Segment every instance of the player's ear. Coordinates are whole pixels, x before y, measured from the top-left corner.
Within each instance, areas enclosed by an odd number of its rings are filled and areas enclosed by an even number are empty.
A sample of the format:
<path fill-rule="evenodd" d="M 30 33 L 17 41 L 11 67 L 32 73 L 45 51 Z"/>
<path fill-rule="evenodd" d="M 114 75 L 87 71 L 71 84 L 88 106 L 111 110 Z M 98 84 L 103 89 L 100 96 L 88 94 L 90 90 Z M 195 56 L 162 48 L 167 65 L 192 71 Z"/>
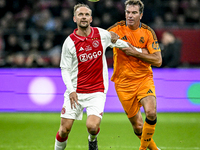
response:
<path fill-rule="evenodd" d="M 141 13 L 140 16 L 140 21 L 142 19 L 143 13 Z"/>
<path fill-rule="evenodd" d="M 92 23 L 93 19 L 91 16 L 90 23 Z"/>
<path fill-rule="evenodd" d="M 73 20 L 76 24 L 76 19 L 74 15 L 73 18 Z"/>

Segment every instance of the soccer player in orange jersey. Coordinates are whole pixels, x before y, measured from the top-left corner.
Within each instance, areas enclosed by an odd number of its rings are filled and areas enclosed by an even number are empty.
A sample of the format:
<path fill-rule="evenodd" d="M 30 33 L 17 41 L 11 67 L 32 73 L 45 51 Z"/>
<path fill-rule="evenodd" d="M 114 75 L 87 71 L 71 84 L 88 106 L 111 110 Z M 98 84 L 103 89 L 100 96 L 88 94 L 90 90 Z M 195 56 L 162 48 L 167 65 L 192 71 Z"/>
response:
<path fill-rule="evenodd" d="M 113 50 L 114 56 L 114 71 L 111 79 L 115 84 L 115 88 L 120 101 L 131 123 L 135 133 L 141 140 L 141 142 L 139 150 L 145 150 L 148 148 L 151 150 L 159 150 L 156 145 L 152 138 L 154 134 L 157 120 L 156 102 L 155 85 L 154 87 L 153 74 L 151 65 L 158 67 L 160 67 L 162 63 L 161 51 L 160 50 L 156 35 L 152 29 L 148 26 L 140 22 L 143 14 L 144 5 L 141 0 L 127 0 L 125 3 L 125 13 L 126 21 L 122 21 L 115 24 L 107 30 L 112 31 L 118 34 L 122 40 L 129 42 L 130 47 L 121 49 L 115 48 Z M 145 112 L 146 118 L 144 124 L 142 117 L 140 109 L 141 106 L 143 106 Z M 143 49 L 144 48 L 148 50 L 148 54 L 138 52 L 134 47 Z"/>

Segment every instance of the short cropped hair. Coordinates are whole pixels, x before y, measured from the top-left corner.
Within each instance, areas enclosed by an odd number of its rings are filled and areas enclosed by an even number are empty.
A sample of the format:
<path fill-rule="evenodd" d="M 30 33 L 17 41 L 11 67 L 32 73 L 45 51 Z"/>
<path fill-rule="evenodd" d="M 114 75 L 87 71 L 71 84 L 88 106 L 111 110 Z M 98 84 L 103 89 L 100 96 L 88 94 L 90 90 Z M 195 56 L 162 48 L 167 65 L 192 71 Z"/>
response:
<path fill-rule="evenodd" d="M 86 4 L 82 4 L 80 3 L 74 6 L 74 17 L 76 13 L 76 10 L 81 7 L 85 7 L 89 9 L 90 9 L 91 13 L 92 16 L 92 11 L 88 5 Z"/>
<path fill-rule="evenodd" d="M 129 5 L 139 5 L 140 9 L 139 7 L 140 14 L 143 13 L 144 9 L 144 5 L 142 1 L 140 0 L 128 0 L 126 1 L 125 2 L 125 8 Z"/>

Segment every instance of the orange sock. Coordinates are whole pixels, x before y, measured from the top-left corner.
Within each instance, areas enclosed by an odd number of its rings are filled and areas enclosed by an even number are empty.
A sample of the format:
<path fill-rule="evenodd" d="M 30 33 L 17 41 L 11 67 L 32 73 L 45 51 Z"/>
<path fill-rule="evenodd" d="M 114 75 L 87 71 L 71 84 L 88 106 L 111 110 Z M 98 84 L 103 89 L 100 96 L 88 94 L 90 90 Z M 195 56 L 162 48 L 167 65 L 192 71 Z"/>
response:
<path fill-rule="evenodd" d="M 151 150 L 158 150 L 157 146 L 153 139 L 154 138 L 152 138 L 149 144 L 148 148 Z"/>
<path fill-rule="evenodd" d="M 141 138 L 141 145 L 139 150 L 146 150 L 150 143 L 152 139 L 153 135 L 155 131 L 155 128 L 157 120 L 156 118 L 154 121 L 148 120 L 146 117 L 146 119 L 143 126 L 143 130 Z"/>
<path fill-rule="evenodd" d="M 152 138 L 149 144 L 148 148 L 151 150 L 158 150 L 156 143 L 154 142 L 153 138 Z M 137 137 L 141 140 L 141 137 L 142 133 L 140 134 L 135 133 Z"/>

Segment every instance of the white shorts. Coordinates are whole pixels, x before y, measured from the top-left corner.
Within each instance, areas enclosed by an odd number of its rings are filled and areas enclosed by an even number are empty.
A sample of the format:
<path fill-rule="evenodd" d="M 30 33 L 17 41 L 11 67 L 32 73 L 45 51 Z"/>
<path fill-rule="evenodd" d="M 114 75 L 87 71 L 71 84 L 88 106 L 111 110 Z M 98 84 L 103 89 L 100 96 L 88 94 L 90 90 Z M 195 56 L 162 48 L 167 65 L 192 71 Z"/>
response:
<path fill-rule="evenodd" d="M 104 109 L 106 97 L 106 94 L 101 92 L 95 92 L 97 93 L 83 94 L 77 93 L 78 97 L 78 101 L 79 105 L 76 105 L 76 108 L 71 109 L 71 105 L 70 101 L 69 96 L 68 94 L 65 94 L 64 102 L 63 107 L 61 113 L 61 117 L 64 118 L 79 120 L 82 120 L 83 113 L 83 109 L 86 108 L 86 110 L 87 116 L 92 115 L 94 115 L 100 117 L 102 120 L 102 117 Z"/>

